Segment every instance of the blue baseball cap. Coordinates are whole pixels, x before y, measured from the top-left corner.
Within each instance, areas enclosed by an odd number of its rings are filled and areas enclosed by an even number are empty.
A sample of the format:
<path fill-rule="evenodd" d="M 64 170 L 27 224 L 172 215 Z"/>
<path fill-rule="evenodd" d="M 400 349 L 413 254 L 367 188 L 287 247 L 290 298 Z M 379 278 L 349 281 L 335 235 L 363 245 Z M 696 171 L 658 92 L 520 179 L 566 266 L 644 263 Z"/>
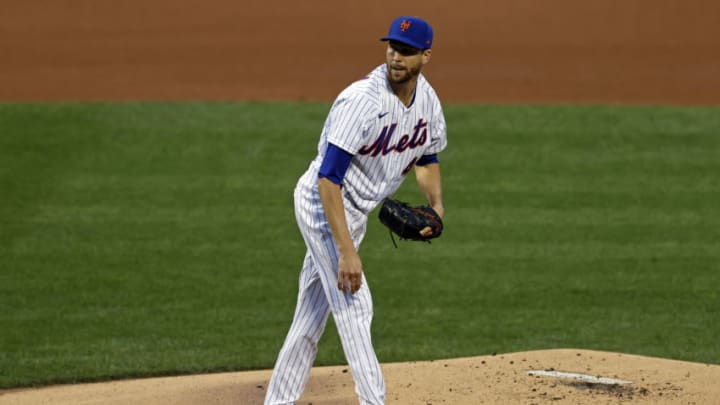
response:
<path fill-rule="evenodd" d="M 412 47 L 423 50 L 431 48 L 433 39 L 433 30 L 429 23 L 418 17 L 406 16 L 402 16 L 395 19 L 391 24 L 389 30 L 388 35 L 382 38 L 381 41 L 396 41 Z"/>

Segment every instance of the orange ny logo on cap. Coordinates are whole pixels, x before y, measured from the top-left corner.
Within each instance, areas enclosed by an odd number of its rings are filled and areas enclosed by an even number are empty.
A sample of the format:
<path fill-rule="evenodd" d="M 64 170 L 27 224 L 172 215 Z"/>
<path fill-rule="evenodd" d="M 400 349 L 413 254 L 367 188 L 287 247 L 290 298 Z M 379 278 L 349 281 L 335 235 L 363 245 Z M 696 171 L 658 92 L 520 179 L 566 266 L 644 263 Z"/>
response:
<path fill-rule="evenodd" d="M 407 31 L 410 27 L 411 26 L 411 22 L 406 20 L 403 20 L 401 23 L 400 28 L 402 32 L 403 32 Z"/>

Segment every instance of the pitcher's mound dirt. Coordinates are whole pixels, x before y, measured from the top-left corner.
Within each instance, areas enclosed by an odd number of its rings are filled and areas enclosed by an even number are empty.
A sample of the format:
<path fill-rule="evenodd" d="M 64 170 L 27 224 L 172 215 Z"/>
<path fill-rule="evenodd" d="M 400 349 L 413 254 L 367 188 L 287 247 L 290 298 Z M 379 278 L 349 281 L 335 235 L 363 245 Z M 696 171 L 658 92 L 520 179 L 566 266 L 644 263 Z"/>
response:
<path fill-rule="evenodd" d="M 388 393 L 387 402 L 397 404 L 614 404 L 620 403 L 661 404 L 716 404 L 720 395 L 720 366 L 605 352 L 569 349 L 559 349 L 437 361 L 383 364 Z M 262 404 L 270 371 L 258 371 L 161 378 L 49 387 L 38 389 L 6 391 L 0 394 L 0 404 L 118 405 L 123 404 L 141 405 L 156 404 L 190 405 L 201 404 Z M 347 366 L 314 368 L 300 404 L 357 404 L 352 378 Z M 528 375 L 531 370 L 579 374 L 588 376 L 587 380 Z M 621 380 L 629 383 L 606 384 L 606 379 Z"/>

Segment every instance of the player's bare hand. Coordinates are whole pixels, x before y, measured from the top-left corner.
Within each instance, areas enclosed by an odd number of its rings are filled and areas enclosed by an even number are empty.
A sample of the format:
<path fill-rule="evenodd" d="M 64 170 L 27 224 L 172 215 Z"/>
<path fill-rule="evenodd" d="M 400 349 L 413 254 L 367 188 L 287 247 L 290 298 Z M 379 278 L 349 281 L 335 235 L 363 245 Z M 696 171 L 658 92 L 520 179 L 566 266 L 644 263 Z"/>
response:
<path fill-rule="evenodd" d="M 358 254 L 355 252 L 354 254 L 340 255 L 338 265 L 338 288 L 345 293 L 349 293 L 354 294 L 359 290 L 362 284 L 362 263 Z"/>
<path fill-rule="evenodd" d="M 424 237 L 428 237 L 432 235 L 433 231 L 431 227 L 425 227 L 420 231 L 420 235 Z M 438 215 L 442 218 L 444 215 L 444 207 L 441 205 L 437 205 L 432 207 Z"/>

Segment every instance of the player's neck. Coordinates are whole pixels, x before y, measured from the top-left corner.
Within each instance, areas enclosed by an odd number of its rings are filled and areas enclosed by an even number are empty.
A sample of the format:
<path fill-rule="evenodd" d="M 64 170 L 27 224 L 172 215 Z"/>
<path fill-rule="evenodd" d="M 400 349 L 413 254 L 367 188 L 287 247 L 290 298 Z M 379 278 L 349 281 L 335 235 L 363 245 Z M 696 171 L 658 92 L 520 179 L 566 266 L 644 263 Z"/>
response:
<path fill-rule="evenodd" d="M 417 77 L 416 77 L 403 83 L 390 83 L 392 89 L 395 94 L 403 104 L 407 107 L 412 103 L 417 83 Z"/>

